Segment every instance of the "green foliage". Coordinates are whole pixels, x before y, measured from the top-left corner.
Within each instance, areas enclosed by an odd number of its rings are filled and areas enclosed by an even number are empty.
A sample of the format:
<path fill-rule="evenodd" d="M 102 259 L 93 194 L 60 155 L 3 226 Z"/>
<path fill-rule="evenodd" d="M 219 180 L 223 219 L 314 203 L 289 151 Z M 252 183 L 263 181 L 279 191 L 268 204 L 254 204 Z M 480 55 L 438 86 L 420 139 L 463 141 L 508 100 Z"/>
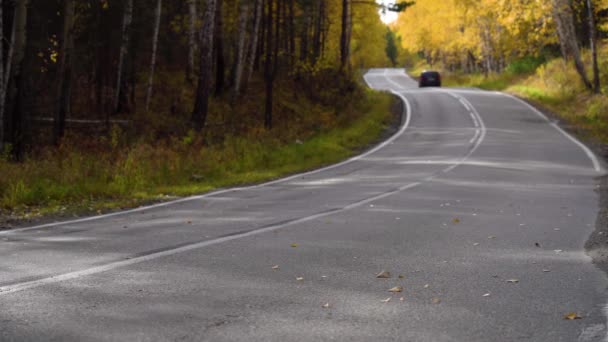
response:
<path fill-rule="evenodd" d="M 519 75 L 531 73 L 535 71 L 540 66 L 546 62 L 545 56 L 527 56 L 522 58 L 512 61 L 507 67 L 505 71 L 508 73 Z"/>
<path fill-rule="evenodd" d="M 387 32 L 385 36 L 386 42 L 386 47 L 385 49 L 387 56 L 391 62 L 394 68 L 397 64 L 398 53 L 397 42 L 397 38 L 396 33 L 389 28 L 387 28 Z"/>

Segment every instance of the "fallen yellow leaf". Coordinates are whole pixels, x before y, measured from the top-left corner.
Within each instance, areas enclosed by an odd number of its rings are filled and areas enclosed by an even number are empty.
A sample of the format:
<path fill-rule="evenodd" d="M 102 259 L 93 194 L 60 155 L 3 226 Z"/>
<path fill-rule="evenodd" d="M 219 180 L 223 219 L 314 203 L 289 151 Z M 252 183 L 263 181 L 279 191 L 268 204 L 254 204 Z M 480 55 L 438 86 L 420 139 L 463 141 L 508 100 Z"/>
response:
<path fill-rule="evenodd" d="M 398 286 L 394 287 L 388 290 L 389 292 L 398 293 L 403 291 L 403 287 L 401 286 Z"/>
<path fill-rule="evenodd" d="M 455 218 L 451 221 L 455 224 L 456 224 L 460 223 L 460 219 L 459 218 Z"/>
<path fill-rule="evenodd" d="M 291 247 L 295 248 L 299 246 L 297 243 L 293 243 L 292 242 Z"/>
<path fill-rule="evenodd" d="M 519 280 L 517 279 L 509 279 L 505 281 L 508 283 L 519 283 Z"/>
<path fill-rule="evenodd" d="M 391 277 L 391 276 L 390 272 L 383 270 L 383 271 L 379 273 L 376 277 L 376 278 L 387 279 Z"/>
<path fill-rule="evenodd" d="M 572 312 L 563 317 L 565 318 L 563 319 L 569 320 L 573 320 L 582 319 L 582 317 L 577 314 L 578 313 Z"/>
<path fill-rule="evenodd" d="M 441 299 L 439 298 L 434 298 L 430 301 L 434 304 L 438 304 L 441 303 Z"/>

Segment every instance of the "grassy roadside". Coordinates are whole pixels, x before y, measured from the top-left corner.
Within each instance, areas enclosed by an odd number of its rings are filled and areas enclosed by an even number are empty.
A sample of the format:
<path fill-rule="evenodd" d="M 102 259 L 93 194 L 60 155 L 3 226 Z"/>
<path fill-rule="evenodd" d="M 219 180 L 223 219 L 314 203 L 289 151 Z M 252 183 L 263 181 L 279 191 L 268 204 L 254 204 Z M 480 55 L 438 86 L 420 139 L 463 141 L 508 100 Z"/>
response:
<path fill-rule="evenodd" d="M 395 98 L 388 94 L 365 90 L 355 106 L 345 109 L 349 113 L 327 129 L 322 129 L 301 141 L 296 139 L 285 142 L 270 133 L 259 132 L 250 136 L 227 136 L 221 144 L 209 146 L 190 136 L 158 143 L 143 142 L 121 146 L 117 143 L 111 143 L 111 148 L 98 150 L 66 148 L 47 152 L 18 164 L 0 160 L 0 227 L 11 222 L 35 221 L 45 217 L 71 217 L 134 207 L 177 197 L 203 193 L 220 188 L 260 182 L 334 163 L 353 155 L 378 140 L 393 119 L 391 108 Z M 120 131 L 109 140 L 121 141 Z"/>

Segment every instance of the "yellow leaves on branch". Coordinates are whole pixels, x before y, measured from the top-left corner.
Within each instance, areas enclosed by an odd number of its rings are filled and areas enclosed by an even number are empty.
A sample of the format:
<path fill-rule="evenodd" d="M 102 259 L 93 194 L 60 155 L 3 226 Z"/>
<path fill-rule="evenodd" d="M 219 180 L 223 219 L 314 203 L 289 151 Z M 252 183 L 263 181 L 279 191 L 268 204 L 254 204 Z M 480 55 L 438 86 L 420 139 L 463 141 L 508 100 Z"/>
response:
<path fill-rule="evenodd" d="M 402 37 L 403 46 L 413 52 L 424 51 L 427 56 L 453 63 L 459 63 L 470 54 L 478 60 L 490 51 L 495 57 L 510 56 L 514 53 L 522 55 L 529 54 L 536 54 L 540 47 L 557 41 L 553 22 L 550 1 L 506 0 L 417 0 L 416 4 L 401 14 L 396 25 Z"/>

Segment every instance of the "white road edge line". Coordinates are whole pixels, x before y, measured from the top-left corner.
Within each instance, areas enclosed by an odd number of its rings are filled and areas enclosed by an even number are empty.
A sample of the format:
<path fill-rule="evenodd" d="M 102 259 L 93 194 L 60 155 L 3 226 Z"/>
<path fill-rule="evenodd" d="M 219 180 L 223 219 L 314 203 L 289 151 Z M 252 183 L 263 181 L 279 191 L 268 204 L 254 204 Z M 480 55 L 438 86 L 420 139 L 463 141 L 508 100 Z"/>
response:
<path fill-rule="evenodd" d="M 393 91 L 394 94 L 404 100 L 406 105 L 405 112 L 407 116 L 405 121 L 400 130 L 388 139 L 365 153 L 353 157 L 345 161 L 322 168 L 314 170 L 259 184 L 245 187 L 239 187 L 215 191 L 202 195 L 192 196 L 148 206 L 139 207 L 134 209 L 73 220 L 57 222 L 10 230 L 0 231 L 0 235 L 10 235 L 21 232 L 57 226 L 74 224 L 98 220 L 112 217 L 125 215 L 177 204 L 202 199 L 227 193 L 260 188 L 282 183 L 301 177 L 312 175 L 340 167 L 362 159 L 382 149 L 390 144 L 400 137 L 408 129 L 411 119 L 411 110 L 409 102 L 404 97 Z M 373 88 L 366 78 L 365 74 L 364 79 L 369 88 Z"/>
<path fill-rule="evenodd" d="M 152 260 L 227 242 L 278 230 L 284 228 L 297 224 L 306 222 L 350 210 L 380 199 L 388 197 L 400 192 L 413 188 L 437 177 L 442 173 L 446 173 L 461 165 L 474 153 L 484 140 L 486 130 L 482 120 L 475 109 L 473 113 L 477 116 L 482 128 L 482 133 L 474 147 L 457 163 L 421 181 L 408 184 L 391 191 L 356 202 L 339 209 L 313 215 L 282 224 L 267 227 L 239 234 L 196 243 L 168 250 L 103 265 L 79 271 L 71 272 L 36 280 L 0 287 L 0 296 L 25 290 L 95 274 Z M 394 91 L 392 92 L 405 102 L 405 106 L 404 110 L 407 116 L 406 121 L 400 130 L 388 140 L 374 149 L 362 155 L 354 158 L 362 159 L 364 155 L 368 155 L 387 145 L 403 134 L 409 125 L 412 114 L 412 108 L 410 103 L 405 96 Z M 335 165 L 344 165 L 345 162 Z M 322 169 L 316 172 L 321 172 Z"/>
<path fill-rule="evenodd" d="M 522 104 L 533 111 L 537 115 L 548 122 L 553 127 L 563 135 L 575 144 L 580 147 L 587 156 L 591 161 L 593 165 L 594 170 L 598 173 L 603 174 L 606 172 L 602 164 L 594 153 L 584 144 L 567 132 L 563 130 L 560 126 L 555 123 L 551 122 L 547 116 L 541 112 L 536 108 L 525 101 L 513 95 L 507 93 L 499 92 L 494 92 L 496 93 L 510 98 Z"/>

